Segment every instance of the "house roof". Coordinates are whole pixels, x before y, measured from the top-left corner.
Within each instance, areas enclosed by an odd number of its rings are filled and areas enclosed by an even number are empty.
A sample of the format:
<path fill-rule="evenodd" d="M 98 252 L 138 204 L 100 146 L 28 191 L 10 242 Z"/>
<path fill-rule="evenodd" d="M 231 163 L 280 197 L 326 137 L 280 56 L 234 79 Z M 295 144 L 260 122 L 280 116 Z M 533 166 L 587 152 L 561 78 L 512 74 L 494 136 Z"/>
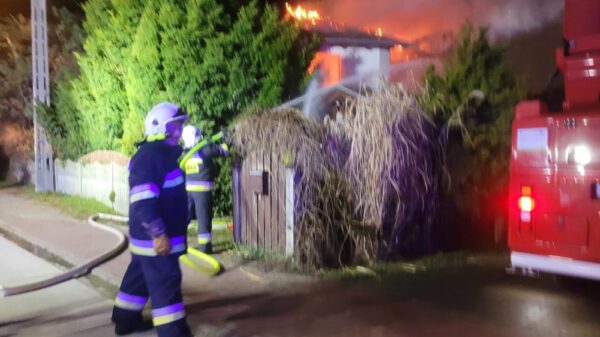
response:
<path fill-rule="evenodd" d="M 313 24 L 306 24 L 304 28 L 305 30 L 321 34 L 325 38 L 324 45 L 328 46 L 357 47 L 376 48 L 380 48 L 389 49 L 395 46 L 400 45 L 406 47 L 410 45 L 408 42 L 384 35 L 380 36 L 360 29 L 338 25 L 332 22 L 320 21 Z"/>
<path fill-rule="evenodd" d="M 350 88 L 339 83 L 337 83 L 327 87 L 322 88 L 312 95 L 312 97 L 320 97 L 327 96 L 333 93 L 343 93 L 348 96 L 355 97 L 361 94 L 360 93 Z M 301 106 L 306 100 L 310 98 L 308 94 L 305 94 L 282 104 L 277 108 L 285 108 Z"/>

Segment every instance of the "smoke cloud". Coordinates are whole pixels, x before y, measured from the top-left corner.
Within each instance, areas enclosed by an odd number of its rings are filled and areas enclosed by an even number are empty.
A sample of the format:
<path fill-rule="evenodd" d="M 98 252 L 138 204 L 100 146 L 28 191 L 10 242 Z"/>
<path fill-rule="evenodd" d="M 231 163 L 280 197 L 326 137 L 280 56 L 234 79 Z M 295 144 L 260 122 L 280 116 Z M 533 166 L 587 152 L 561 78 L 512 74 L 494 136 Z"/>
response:
<path fill-rule="evenodd" d="M 526 32 L 540 28 L 550 21 L 556 20 L 561 16 L 565 0 L 322 0 L 318 1 L 302 1 L 293 4 L 306 4 L 317 8 L 323 17 L 328 17 L 335 22 L 340 22 L 350 26 L 372 29 L 379 27 L 383 29 L 384 34 L 410 40 L 433 34 L 447 32 L 458 32 L 461 26 L 468 20 L 476 26 L 485 26 L 489 28 L 489 35 L 492 40 L 508 38 L 520 33 Z"/>

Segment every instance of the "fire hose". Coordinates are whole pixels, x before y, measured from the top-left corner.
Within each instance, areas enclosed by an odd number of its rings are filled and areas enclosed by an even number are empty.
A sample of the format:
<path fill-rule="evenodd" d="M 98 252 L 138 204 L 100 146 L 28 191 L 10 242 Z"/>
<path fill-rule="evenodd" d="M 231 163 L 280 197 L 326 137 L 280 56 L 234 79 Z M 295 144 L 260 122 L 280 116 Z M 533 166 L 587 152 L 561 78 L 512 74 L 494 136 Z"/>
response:
<path fill-rule="evenodd" d="M 93 226 L 116 236 L 119 240 L 116 246 L 109 251 L 91 259 L 81 265 L 72 268 L 61 274 L 50 277 L 45 279 L 30 283 L 11 287 L 5 287 L 0 284 L 0 297 L 5 297 L 29 292 L 49 287 L 69 280 L 78 278 L 87 274 L 95 267 L 106 262 L 121 253 L 126 246 L 127 242 L 126 236 L 118 230 L 109 226 L 98 223 L 96 219 L 100 218 L 105 220 L 118 221 L 118 222 L 127 221 L 126 217 L 98 213 L 88 217 L 88 223 Z"/>
<path fill-rule="evenodd" d="M 88 223 L 92 226 L 115 235 L 118 239 L 118 243 L 109 251 L 99 255 L 78 266 L 72 268 L 60 274 L 34 282 L 15 286 L 7 287 L 0 285 L 0 297 L 6 297 L 14 295 L 22 294 L 49 287 L 69 280 L 78 278 L 89 274 L 92 269 L 108 261 L 117 256 L 126 249 L 128 240 L 122 232 L 110 226 L 102 224 L 96 221 L 98 219 L 120 222 L 127 222 L 129 218 L 121 216 L 97 213 L 88 217 Z M 187 253 L 195 258 L 204 262 L 208 267 L 198 263 L 193 260 L 187 255 L 180 256 L 181 261 L 191 268 L 211 275 L 215 275 L 221 271 L 221 264 L 214 258 L 194 248 L 189 247 Z"/>

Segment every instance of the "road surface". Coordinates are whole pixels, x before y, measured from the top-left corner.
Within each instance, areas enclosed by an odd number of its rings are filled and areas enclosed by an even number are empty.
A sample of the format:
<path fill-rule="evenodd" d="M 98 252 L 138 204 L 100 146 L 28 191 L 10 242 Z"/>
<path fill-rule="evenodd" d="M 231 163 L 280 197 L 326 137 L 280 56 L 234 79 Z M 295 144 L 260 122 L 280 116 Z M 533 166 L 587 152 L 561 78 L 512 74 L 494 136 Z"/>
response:
<path fill-rule="evenodd" d="M 579 285 L 577 291 L 559 287 L 552 277 L 530 278 L 506 274 L 507 254 L 474 255 L 453 267 L 448 265 L 414 273 L 406 272 L 380 278 L 338 282 L 319 282 L 295 275 L 262 271 L 261 266 L 254 264 L 229 264 L 226 273 L 216 278 L 201 275 L 184 267 L 184 294 L 189 324 L 198 337 L 367 337 L 400 336 L 431 337 L 453 336 L 462 337 L 600 337 L 600 283 Z M 95 289 L 85 280 L 72 281 L 45 290 L 8 298 L 0 298 L 0 337 L 17 336 L 113 336 L 113 328 L 110 322 L 111 305 L 117 289 Z M 86 222 L 73 220 L 51 208 L 11 193 L 0 190 L 0 225 L 15 230 L 59 255 L 64 251 L 73 253 L 60 255 L 68 261 L 95 253 L 113 245 L 114 238 L 101 245 L 101 239 Z M 57 268 L 0 236 L 0 284 L 10 285 L 57 273 Z M 119 281 L 129 259 L 128 252 L 107 264 L 106 272 L 114 271 L 113 277 L 106 279 Z M 137 336 L 156 336 L 152 331 Z M 94 242 L 86 246 L 81 242 Z"/>
<path fill-rule="evenodd" d="M 110 322 L 110 311 L 113 303 L 87 284 L 76 279 L 50 288 L 25 294 L 0 299 L 0 337 L 17 336 L 75 336 L 98 337 L 112 336 L 114 328 Z M 43 277 L 57 274 L 62 270 L 36 256 L 0 236 L 0 284 L 8 286 L 37 280 Z M 135 335 L 138 336 L 157 336 L 153 332 Z"/>
<path fill-rule="evenodd" d="M 381 279 L 355 281 L 336 283 L 304 289 L 297 294 L 262 293 L 250 298 L 223 298 L 219 301 L 201 303 L 190 306 L 191 322 L 214 322 L 220 325 L 228 325 L 230 333 L 222 336 L 251 337 L 261 336 L 312 337 L 385 337 L 389 336 L 414 337 L 554 337 L 600 337 L 600 297 L 599 284 L 581 284 L 577 290 L 568 290 L 557 284 L 553 277 L 530 278 L 505 274 L 503 266 L 497 262 L 488 264 L 476 264 L 440 270 L 398 275 Z"/>

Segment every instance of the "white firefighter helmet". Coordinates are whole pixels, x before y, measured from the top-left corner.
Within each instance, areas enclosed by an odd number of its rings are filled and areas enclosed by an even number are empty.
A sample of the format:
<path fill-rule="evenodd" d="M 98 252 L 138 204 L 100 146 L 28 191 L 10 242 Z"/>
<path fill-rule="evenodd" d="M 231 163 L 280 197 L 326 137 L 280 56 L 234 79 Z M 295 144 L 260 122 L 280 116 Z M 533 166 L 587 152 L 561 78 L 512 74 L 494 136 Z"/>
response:
<path fill-rule="evenodd" d="M 179 120 L 183 120 L 187 119 L 187 115 L 175 104 L 170 102 L 163 102 L 156 105 L 150 110 L 146 116 L 144 126 L 145 136 L 149 137 L 166 134 L 166 125 L 171 122 Z"/>
<path fill-rule="evenodd" d="M 197 127 L 193 125 L 186 125 L 183 129 L 182 134 L 182 138 L 184 143 L 184 147 L 185 149 L 189 149 L 196 145 L 201 138 L 202 137 L 201 130 Z"/>

